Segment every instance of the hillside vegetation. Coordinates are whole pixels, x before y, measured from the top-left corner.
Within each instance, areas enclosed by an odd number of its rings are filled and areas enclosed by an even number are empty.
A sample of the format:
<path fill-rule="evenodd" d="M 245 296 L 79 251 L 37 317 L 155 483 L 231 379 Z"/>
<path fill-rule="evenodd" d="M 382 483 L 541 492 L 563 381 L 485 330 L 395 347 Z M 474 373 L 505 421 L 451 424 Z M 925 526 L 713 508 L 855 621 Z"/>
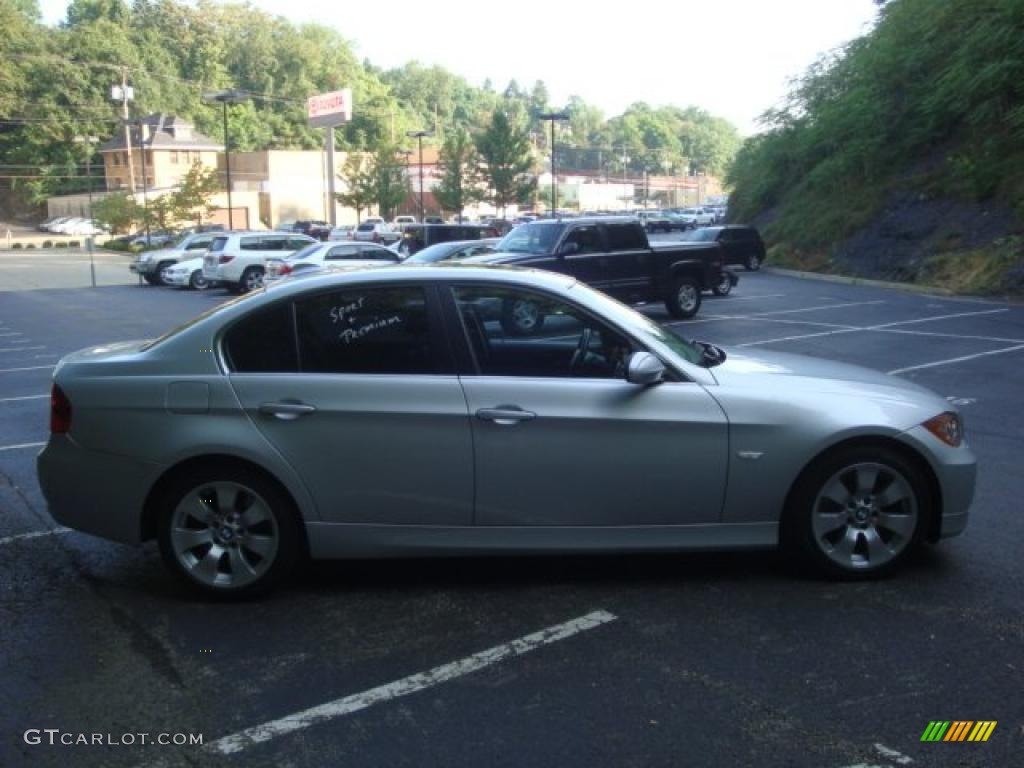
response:
<path fill-rule="evenodd" d="M 1024 291 L 1024 24 L 1024 0 L 891 0 L 880 8 L 878 21 L 868 34 L 822 58 L 792 85 L 787 103 L 761 117 L 765 131 L 749 140 L 739 152 L 728 176 L 734 191 L 730 201 L 730 218 L 760 224 L 770 247 L 770 262 L 801 268 L 945 285 L 966 292 Z"/>

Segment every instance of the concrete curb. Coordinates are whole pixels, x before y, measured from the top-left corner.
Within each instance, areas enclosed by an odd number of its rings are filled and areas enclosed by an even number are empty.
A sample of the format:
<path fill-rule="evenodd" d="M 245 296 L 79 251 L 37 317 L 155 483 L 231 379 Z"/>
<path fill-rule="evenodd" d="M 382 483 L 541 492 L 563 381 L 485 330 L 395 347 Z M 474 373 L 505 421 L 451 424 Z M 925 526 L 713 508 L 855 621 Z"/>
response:
<path fill-rule="evenodd" d="M 762 270 L 768 272 L 785 276 L 851 285 L 859 285 L 897 290 L 914 293 L 945 296 L 960 296 L 951 290 L 939 287 L 898 282 L 886 281 L 838 275 L 793 270 L 775 267 L 763 266 Z M 977 298 L 975 297 L 965 296 L 965 298 Z"/>

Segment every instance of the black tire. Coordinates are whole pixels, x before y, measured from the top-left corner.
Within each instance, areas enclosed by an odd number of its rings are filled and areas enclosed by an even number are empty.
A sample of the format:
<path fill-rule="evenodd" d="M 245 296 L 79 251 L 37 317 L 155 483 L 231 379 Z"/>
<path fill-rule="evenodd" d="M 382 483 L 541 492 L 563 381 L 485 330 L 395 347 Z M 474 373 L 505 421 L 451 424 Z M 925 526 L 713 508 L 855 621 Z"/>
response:
<path fill-rule="evenodd" d="M 167 568 L 189 588 L 207 597 L 230 600 L 243 599 L 265 594 L 284 579 L 293 569 L 304 551 L 300 519 L 293 501 L 278 485 L 256 470 L 227 463 L 219 463 L 183 474 L 168 485 L 158 503 L 157 537 L 162 557 Z M 229 549 L 213 543 L 203 552 L 204 545 L 200 545 L 180 556 L 176 551 L 172 531 L 177 527 L 175 520 L 179 504 L 195 492 L 210 493 L 204 486 L 213 487 L 215 483 L 234 484 L 250 490 L 264 505 L 273 519 L 276 548 L 269 563 L 258 562 L 259 577 L 238 586 L 209 584 L 196 575 L 182 561 L 187 559 L 205 560 L 215 545 L 223 551 L 216 556 L 217 568 L 215 580 L 228 575 L 221 570 L 230 571 L 234 562 Z M 234 544 L 234 550 L 242 557 L 246 547 L 242 536 Z M 177 531 L 203 531 L 202 525 L 195 528 L 190 526 Z M 236 496 L 244 503 L 244 494 Z"/>
<path fill-rule="evenodd" d="M 718 296 L 726 296 L 730 294 L 733 286 L 732 276 L 728 272 L 722 271 L 720 280 L 711 288 L 713 293 Z"/>
<path fill-rule="evenodd" d="M 201 269 L 194 271 L 190 277 L 188 287 L 193 290 L 200 291 L 206 290 L 211 287 L 211 282 L 204 277 Z"/>
<path fill-rule="evenodd" d="M 694 317 L 700 309 L 701 301 L 701 287 L 696 279 L 687 275 L 682 275 L 675 278 L 669 293 L 665 299 L 665 305 L 668 312 L 672 317 L 679 319 L 688 319 Z"/>
<path fill-rule="evenodd" d="M 827 453 L 810 464 L 799 477 L 791 493 L 781 521 L 780 543 L 789 563 L 800 572 L 833 579 L 856 580 L 883 577 L 899 567 L 920 544 L 934 514 L 933 502 L 927 482 L 918 464 L 900 452 L 884 445 L 861 444 Z M 856 523 L 857 506 L 843 505 L 822 496 L 828 488 L 841 488 L 846 492 L 859 476 L 853 468 L 858 467 L 881 467 L 870 493 L 871 506 L 878 505 L 884 517 L 901 520 L 900 526 L 913 526 L 896 535 L 883 524 L 874 524 L 868 511 L 866 523 Z M 884 506 L 888 490 L 887 475 L 894 475 L 904 479 L 908 502 L 912 498 L 913 514 L 909 514 L 910 506 L 900 509 L 903 503 Z M 817 514 L 827 504 L 832 506 L 826 511 L 842 522 L 831 533 L 820 536 L 815 531 L 815 520 L 829 517 Z M 856 543 L 846 563 L 842 564 L 842 547 L 851 536 Z M 886 549 L 875 556 L 869 546 L 869 537 L 879 539 Z M 836 487 L 836 477 L 848 478 Z"/>
<path fill-rule="evenodd" d="M 168 260 L 166 261 L 158 262 L 155 272 L 156 281 L 154 284 L 166 286 L 170 284 L 164 280 L 163 273 L 164 270 L 174 265 L 176 262 Z"/>
<path fill-rule="evenodd" d="M 744 266 L 747 271 L 757 271 L 760 269 L 761 261 L 757 254 L 750 254 L 746 259 Z"/>
<path fill-rule="evenodd" d="M 261 267 L 247 267 L 244 271 L 237 285 L 237 291 L 243 294 L 262 287 L 263 283 L 264 269 Z"/>
<path fill-rule="evenodd" d="M 143 278 L 149 285 L 156 286 L 162 285 L 162 282 L 158 274 L 144 274 Z"/>
<path fill-rule="evenodd" d="M 507 300 L 502 302 L 501 318 L 500 322 L 503 330 L 508 334 L 514 336 L 527 336 L 538 332 L 543 328 L 545 321 L 545 316 L 533 302 L 521 300 Z"/>

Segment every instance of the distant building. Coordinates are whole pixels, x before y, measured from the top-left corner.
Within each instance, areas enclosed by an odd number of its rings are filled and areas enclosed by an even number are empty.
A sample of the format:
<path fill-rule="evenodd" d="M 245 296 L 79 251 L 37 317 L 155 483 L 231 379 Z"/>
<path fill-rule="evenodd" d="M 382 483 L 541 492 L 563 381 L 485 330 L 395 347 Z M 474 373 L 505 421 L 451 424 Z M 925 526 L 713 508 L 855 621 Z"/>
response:
<path fill-rule="evenodd" d="M 163 189 L 176 186 L 195 163 L 216 170 L 218 154 L 224 150 L 223 145 L 195 131 L 192 125 L 181 118 L 163 113 L 158 113 L 134 120 L 131 129 L 131 150 L 134 175 L 134 186 L 129 176 L 128 152 L 123 129 L 117 131 L 114 137 L 98 149 L 103 157 L 107 191 L 137 191 L 143 189 L 143 176 L 147 189 Z"/>

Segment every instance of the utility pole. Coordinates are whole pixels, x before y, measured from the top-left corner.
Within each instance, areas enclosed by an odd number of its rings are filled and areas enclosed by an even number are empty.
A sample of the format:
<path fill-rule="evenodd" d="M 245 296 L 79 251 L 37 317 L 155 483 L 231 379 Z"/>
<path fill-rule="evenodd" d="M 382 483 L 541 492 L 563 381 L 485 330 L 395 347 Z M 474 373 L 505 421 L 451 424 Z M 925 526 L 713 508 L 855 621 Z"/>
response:
<path fill-rule="evenodd" d="M 129 101 L 133 99 L 134 94 L 133 89 L 127 85 L 127 67 L 121 67 L 121 85 L 113 87 L 111 91 L 112 99 L 121 101 L 122 107 L 122 118 L 124 122 L 124 132 L 129 174 L 129 191 L 134 196 L 136 187 L 135 182 L 134 164 L 129 121 L 130 120 Z"/>
<path fill-rule="evenodd" d="M 142 169 L 143 200 L 145 215 L 145 229 L 147 246 L 151 245 L 150 223 L 148 207 L 148 189 L 146 159 L 146 138 L 143 120 L 141 118 L 138 122 L 140 137 L 139 141 Z"/>
<path fill-rule="evenodd" d="M 420 224 L 425 223 L 424 177 L 423 164 L 422 141 L 423 137 L 429 137 L 434 135 L 433 131 L 420 130 L 406 132 L 407 137 L 417 139 L 418 145 L 419 169 L 418 167 L 419 183 Z"/>

